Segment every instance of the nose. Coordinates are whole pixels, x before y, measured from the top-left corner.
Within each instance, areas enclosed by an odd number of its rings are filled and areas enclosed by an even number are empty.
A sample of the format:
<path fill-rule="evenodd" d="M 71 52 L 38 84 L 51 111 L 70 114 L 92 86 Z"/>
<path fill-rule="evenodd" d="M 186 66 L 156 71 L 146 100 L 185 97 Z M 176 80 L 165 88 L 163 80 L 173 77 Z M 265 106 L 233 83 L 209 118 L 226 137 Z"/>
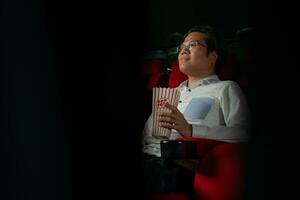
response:
<path fill-rule="evenodd" d="M 189 54 L 190 53 L 189 48 L 190 47 L 185 47 L 181 50 L 180 54 L 182 55 L 185 54 Z"/>

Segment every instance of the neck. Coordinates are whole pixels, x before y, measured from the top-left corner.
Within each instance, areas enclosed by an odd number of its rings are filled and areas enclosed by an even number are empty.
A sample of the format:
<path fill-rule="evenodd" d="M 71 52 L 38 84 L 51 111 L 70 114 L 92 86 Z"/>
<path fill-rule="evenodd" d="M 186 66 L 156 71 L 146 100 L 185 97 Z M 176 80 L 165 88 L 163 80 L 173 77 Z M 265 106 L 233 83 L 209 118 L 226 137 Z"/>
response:
<path fill-rule="evenodd" d="M 215 73 L 206 73 L 208 74 L 203 74 L 199 76 L 190 76 L 188 77 L 188 81 L 187 85 L 188 87 L 192 87 L 200 80 L 204 78 L 214 74 Z"/>

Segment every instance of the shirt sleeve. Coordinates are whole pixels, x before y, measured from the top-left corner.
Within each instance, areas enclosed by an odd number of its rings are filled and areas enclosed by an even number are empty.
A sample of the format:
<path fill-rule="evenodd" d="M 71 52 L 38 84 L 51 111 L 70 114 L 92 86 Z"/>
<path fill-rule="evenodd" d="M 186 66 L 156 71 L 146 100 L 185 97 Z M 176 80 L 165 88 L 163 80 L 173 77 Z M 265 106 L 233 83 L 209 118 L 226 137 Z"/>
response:
<path fill-rule="evenodd" d="M 220 105 L 223 115 L 225 124 L 217 126 L 212 127 L 200 125 L 192 125 L 193 137 L 201 137 L 211 139 L 213 139 L 230 142 L 240 142 L 248 140 L 249 128 L 250 119 L 248 107 L 245 97 L 240 87 L 234 82 L 230 81 L 228 85 L 227 83 L 220 92 Z"/>
<path fill-rule="evenodd" d="M 153 115 L 151 114 L 144 126 L 142 140 L 142 151 L 147 154 L 153 155 L 159 157 L 161 156 L 160 145 L 160 141 L 163 139 L 159 139 L 152 136 L 153 126 Z"/>
<path fill-rule="evenodd" d="M 142 140 L 143 148 L 145 147 L 146 143 L 146 139 L 149 137 L 151 137 L 153 128 L 152 125 L 153 127 L 152 120 L 152 114 L 151 114 L 145 124 L 142 134 Z"/>

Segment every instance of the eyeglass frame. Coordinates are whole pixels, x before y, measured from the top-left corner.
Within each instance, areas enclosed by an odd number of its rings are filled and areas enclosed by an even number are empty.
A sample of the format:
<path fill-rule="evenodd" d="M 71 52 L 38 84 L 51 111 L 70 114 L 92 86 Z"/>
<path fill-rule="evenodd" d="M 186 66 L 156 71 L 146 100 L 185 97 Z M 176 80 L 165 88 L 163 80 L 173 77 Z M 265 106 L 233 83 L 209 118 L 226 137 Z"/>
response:
<path fill-rule="evenodd" d="M 184 49 L 188 50 L 190 53 L 191 51 L 194 47 L 201 46 L 205 47 L 206 49 L 207 45 L 205 43 L 201 42 L 196 40 L 197 41 L 193 41 L 188 44 L 189 45 L 185 45 L 182 43 L 181 45 L 177 47 L 177 53 L 179 53 Z"/>

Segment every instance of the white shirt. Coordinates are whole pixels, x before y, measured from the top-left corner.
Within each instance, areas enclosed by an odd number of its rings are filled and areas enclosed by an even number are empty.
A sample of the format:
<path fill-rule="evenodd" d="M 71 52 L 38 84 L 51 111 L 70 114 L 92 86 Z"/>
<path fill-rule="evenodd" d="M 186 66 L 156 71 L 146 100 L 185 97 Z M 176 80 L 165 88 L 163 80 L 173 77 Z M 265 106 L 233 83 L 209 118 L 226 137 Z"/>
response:
<path fill-rule="evenodd" d="M 188 123 L 192 125 L 192 137 L 198 137 L 212 139 L 229 142 L 240 142 L 247 141 L 247 137 L 249 128 L 249 116 L 248 105 L 241 89 L 238 84 L 232 81 L 220 81 L 217 75 L 212 75 L 202 79 L 192 88 L 187 88 L 187 81 L 185 81 L 178 86 L 180 93 L 180 99 L 177 107 L 183 114 Z M 159 157 L 161 156 L 160 149 L 160 144 L 161 138 L 156 138 L 152 136 L 152 114 L 151 114 L 145 125 L 143 133 L 143 151 L 148 154 L 154 155 Z M 173 140 L 182 136 L 177 131 L 173 130 L 169 139 Z"/>

